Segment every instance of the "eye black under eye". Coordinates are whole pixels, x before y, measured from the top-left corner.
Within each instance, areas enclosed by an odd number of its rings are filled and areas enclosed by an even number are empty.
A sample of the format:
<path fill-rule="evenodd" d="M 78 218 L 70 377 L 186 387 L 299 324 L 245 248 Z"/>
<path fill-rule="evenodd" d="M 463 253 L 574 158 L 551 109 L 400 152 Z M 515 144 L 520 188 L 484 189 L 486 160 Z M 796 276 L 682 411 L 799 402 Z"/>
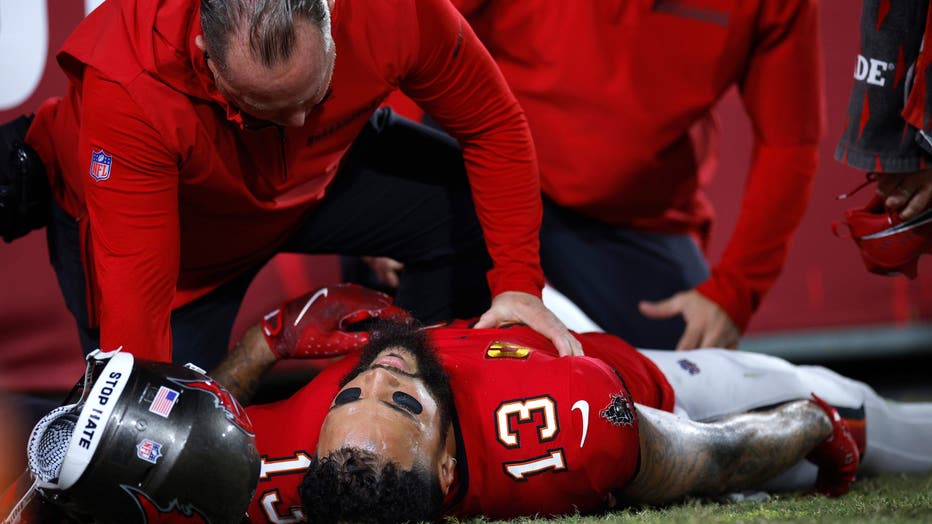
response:
<path fill-rule="evenodd" d="M 395 391 L 392 396 L 393 401 L 414 414 L 419 414 L 423 411 L 423 407 L 420 402 L 410 395 L 400 391 Z"/>
<path fill-rule="evenodd" d="M 336 406 L 348 403 L 356 400 L 360 398 L 361 392 L 361 388 L 357 387 L 353 387 L 342 390 L 337 395 L 334 399 L 334 405 Z"/>

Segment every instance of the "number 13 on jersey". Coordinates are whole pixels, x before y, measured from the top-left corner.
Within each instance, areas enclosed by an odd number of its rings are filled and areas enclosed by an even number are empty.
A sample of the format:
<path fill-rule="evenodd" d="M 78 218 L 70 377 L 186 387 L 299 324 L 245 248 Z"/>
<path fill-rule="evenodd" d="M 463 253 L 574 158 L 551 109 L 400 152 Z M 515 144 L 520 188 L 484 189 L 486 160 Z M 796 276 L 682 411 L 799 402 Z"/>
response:
<path fill-rule="evenodd" d="M 536 426 L 535 437 L 537 442 L 544 443 L 552 441 L 556 438 L 560 430 L 555 401 L 548 395 L 508 401 L 499 405 L 495 413 L 497 438 L 502 445 L 508 448 L 521 448 L 521 436 L 528 437 L 520 432 L 519 425 L 534 421 L 535 415 L 539 413 L 540 422 Z M 563 448 L 549 449 L 545 454 L 523 460 L 503 463 L 504 472 L 517 481 L 525 481 L 530 476 L 550 471 L 555 473 L 567 470 Z"/>

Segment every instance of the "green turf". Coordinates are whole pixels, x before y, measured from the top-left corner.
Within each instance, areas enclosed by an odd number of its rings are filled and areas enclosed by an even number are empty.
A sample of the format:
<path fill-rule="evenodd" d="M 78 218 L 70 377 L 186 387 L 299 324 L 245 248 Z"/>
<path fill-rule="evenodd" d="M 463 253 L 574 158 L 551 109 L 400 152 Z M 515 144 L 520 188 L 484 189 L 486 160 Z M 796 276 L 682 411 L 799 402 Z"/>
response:
<path fill-rule="evenodd" d="M 577 516 L 549 520 L 543 519 L 520 519 L 512 522 L 526 523 L 581 524 L 610 523 L 678 523 L 691 524 L 726 523 L 731 524 L 769 522 L 870 523 L 932 523 L 932 474 L 919 475 L 890 475 L 859 480 L 848 495 L 835 499 L 820 497 L 802 497 L 794 494 L 772 495 L 768 501 L 725 504 L 706 501 L 693 500 L 661 509 L 628 509 L 602 515 L 581 517 Z M 470 524 L 493 521 L 471 520 Z"/>

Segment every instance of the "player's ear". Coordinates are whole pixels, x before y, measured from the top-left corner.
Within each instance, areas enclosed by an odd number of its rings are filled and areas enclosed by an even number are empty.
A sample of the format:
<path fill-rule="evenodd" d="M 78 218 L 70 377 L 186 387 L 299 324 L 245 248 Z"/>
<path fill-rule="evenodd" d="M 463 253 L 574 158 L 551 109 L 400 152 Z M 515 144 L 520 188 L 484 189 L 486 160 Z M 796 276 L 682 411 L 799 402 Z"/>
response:
<path fill-rule="evenodd" d="M 454 481 L 457 462 L 457 459 L 448 453 L 443 453 L 441 460 L 439 461 L 438 468 L 439 481 L 442 492 L 445 496 L 448 494 Z"/>

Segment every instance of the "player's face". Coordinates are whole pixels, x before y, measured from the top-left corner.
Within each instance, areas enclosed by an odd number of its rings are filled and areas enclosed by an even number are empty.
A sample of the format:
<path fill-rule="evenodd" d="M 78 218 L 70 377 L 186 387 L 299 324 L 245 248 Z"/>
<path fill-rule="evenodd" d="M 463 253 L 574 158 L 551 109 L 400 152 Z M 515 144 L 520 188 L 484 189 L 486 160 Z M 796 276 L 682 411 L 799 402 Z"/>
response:
<path fill-rule="evenodd" d="M 418 361 L 412 353 L 400 347 L 390 347 L 378 353 L 368 367 L 346 383 L 334 399 L 322 426 L 318 443 L 317 454 L 323 456 L 341 447 L 358 447 L 378 454 L 406 469 L 410 468 L 419 460 L 439 458 L 443 434 L 439 406 L 419 373 Z"/>
<path fill-rule="evenodd" d="M 220 68 L 216 61 L 208 59 L 208 66 L 212 73 L 217 89 L 229 102 L 257 120 L 284 126 L 301 127 L 304 123 L 307 115 L 328 97 L 335 63 L 335 50 L 331 40 L 323 38 L 320 29 L 310 22 L 299 20 L 296 24 L 296 46 L 290 58 L 270 68 L 253 58 L 246 38 L 231 38 L 226 60 L 227 68 Z"/>

